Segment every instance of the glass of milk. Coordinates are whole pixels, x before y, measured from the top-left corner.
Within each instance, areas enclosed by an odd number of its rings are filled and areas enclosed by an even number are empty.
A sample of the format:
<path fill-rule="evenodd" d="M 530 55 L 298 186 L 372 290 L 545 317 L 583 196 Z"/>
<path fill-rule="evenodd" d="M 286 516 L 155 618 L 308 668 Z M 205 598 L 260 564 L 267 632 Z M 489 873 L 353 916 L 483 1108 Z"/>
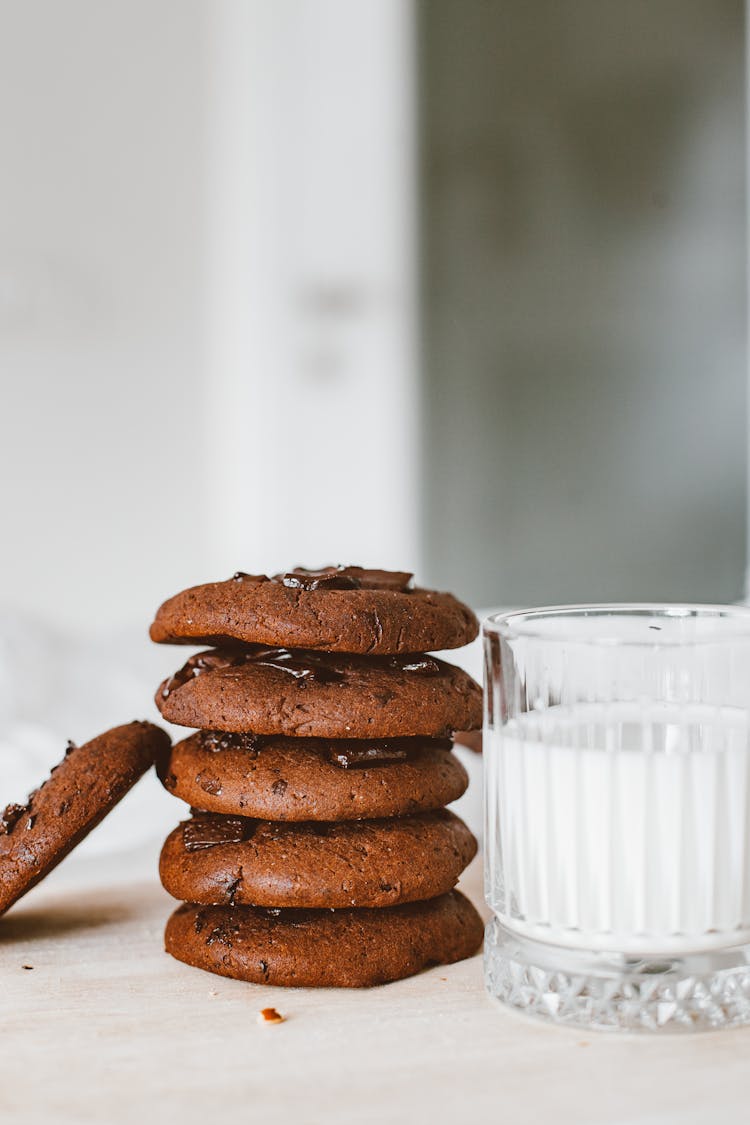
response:
<path fill-rule="evenodd" d="M 485 668 L 485 889 L 492 915 L 485 940 L 485 980 L 490 993 L 510 1006 L 563 1024 L 621 1030 L 703 1030 L 750 1023 L 750 609 L 726 606 L 626 605 L 548 608 L 490 616 L 483 625 Z"/>

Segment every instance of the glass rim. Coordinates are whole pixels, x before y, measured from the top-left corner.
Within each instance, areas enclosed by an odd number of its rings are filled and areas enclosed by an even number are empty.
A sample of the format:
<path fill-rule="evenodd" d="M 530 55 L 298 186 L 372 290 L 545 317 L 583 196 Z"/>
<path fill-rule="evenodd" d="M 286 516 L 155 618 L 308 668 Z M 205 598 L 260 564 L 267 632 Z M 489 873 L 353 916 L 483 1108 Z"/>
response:
<path fill-rule="evenodd" d="M 486 617 L 482 623 L 482 637 L 496 635 L 506 639 L 529 639 L 553 643 L 577 643 L 587 645 L 662 646 L 715 644 L 745 635 L 750 641 L 750 606 L 735 604 L 645 602 L 619 603 L 564 604 L 496 612 Z M 707 621 L 743 623 L 747 628 L 724 633 L 720 625 L 715 630 L 696 637 L 671 639 L 664 637 L 643 638 L 619 637 L 609 631 L 583 637 L 562 631 L 552 633 L 534 626 L 548 619 L 594 619 L 598 617 L 631 619 L 651 617 L 678 620 L 702 619 Z"/>

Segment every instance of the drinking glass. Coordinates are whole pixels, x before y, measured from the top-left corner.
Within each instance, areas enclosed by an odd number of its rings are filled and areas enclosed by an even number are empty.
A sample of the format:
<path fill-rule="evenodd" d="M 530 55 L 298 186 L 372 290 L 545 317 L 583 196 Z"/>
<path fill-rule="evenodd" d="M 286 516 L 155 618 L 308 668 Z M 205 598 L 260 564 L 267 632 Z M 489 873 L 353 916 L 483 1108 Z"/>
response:
<path fill-rule="evenodd" d="M 485 889 L 492 916 L 485 939 L 485 979 L 488 992 L 510 1006 L 552 1021 L 584 1027 L 631 1030 L 698 1030 L 750 1023 L 750 609 L 730 606 L 622 605 L 553 607 L 490 616 L 483 625 L 485 668 Z"/>

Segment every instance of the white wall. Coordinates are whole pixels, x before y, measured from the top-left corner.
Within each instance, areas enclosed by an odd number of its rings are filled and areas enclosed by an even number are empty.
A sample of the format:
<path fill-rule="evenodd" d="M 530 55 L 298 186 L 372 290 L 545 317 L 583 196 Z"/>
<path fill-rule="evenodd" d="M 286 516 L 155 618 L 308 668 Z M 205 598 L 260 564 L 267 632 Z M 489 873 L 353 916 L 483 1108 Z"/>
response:
<path fill-rule="evenodd" d="M 205 202 L 205 26 L 202 4 L 187 0 L 175 20 L 175 6 L 163 0 L 100 4 L 87 0 L 7 2 L 0 4 L 0 390 L 0 480 L 3 528 L 0 564 L 0 596 L 5 604 L 74 629 L 145 621 L 157 595 L 206 566 L 207 548 L 201 537 L 205 484 L 198 460 L 201 444 L 196 432 L 203 399 L 202 327 L 204 241 L 201 218 Z"/>
<path fill-rule="evenodd" d="M 233 572 L 341 560 L 413 565 L 417 560 L 413 326 L 413 106 L 411 6 L 398 1 L 216 0 L 0 0 L 0 604 L 77 632 L 145 628 L 160 598 L 188 583 Z"/>
<path fill-rule="evenodd" d="M 217 550 L 225 570 L 237 558 L 249 570 L 359 558 L 401 567 L 418 565 L 416 372 L 415 368 L 414 89 L 411 4 L 398 0 L 318 0 L 313 4 L 300 0 L 228 0 L 216 6 L 210 208 L 211 283 L 210 365 L 214 432 L 222 436 L 215 450 L 212 497 L 216 504 Z"/>

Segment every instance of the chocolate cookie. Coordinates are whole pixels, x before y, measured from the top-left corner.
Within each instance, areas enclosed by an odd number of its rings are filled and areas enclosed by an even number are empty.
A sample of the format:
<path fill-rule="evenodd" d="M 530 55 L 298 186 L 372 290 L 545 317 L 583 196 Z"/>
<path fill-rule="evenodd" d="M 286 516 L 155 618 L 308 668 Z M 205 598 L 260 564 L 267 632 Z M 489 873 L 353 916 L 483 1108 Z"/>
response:
<path fill-rule="evenodd" d="M 288 910 L 275 912 L 249 907 L 183 905 L 167 920 L 165 950 L 182 962 L 228 977 L 272 986 L 335 987 L 367 987 L 410 976 L 431 965 L 447 964 L 472 956 L 482 946 L 483 922 L 470 902 L 456 890 L 431 900 L 378 909 L 354 908 L 334 911 Z"/>
<path fill-rule="evenodd" d="M 270 578 L 237 573 L 233 579 L 197 586 L 177 594 L 160 607 L 150 631 L 152 640 L 163 643 L 219 644 L 228 638 L 263 645 L 366 654 L 396 654 L 461 647 L 476 638 L 479 623 L 471 610 L 450 594 L 411 587 L 411 574 L 349 567 L 327 567 L 320 571 L 296 570 Z"/>
<path fill-rule="evenodd" d="M 457 799 L 467 790 L 468 774 L 451 749 L 451 741 L 410 738 L 389 741 L 290 739 L 206 731 L 194 734 L 165 751 L 156 764 L 164 787 L 192 806 L 210 811 L 281 821 L 330 821 L 394 816 L 439 808 Z"/>
<path fill-rule="evenodd" d="M 312 822 L 293 824 L 201 813 L 182 823 L 168 836 L 159 859 L 162 885 L 174 898 L 192 903 L 307 908 L 383 907 L 431 898 L 449 891 L 476 853 L 476 841 L 464 822 L 446 809 L 405 817 L 332 823 Z"/>
<path fill-rule="evenodd" d="M 54 868 L 110 811 L 154 762 L 156 755 L 169 747 L 169 738 L 162 729 L 145 722 L 134 722 L 108 731 L 79 748 L 70 743 L 64 760 L 52 770 L 50 778 L 29 797 L 26 805 L 9 805 L 0 819 L 0 914 L 6 910 Z"/>
<path fill-rule="evenodd" d="M 191 657 L 181 670 L 160 686 L 155 701 L 166 719 L 179 725 L 218 730 L 299 737 L 383 739 L 405 736 L 443 737 L 455 729 L 468 730 L 479 728 L 482 720 L 482 690 L 464 670 L 427 655 L 368 657 L 268 649 L 258 646 L 238 646 L 212 650 Z"/>

